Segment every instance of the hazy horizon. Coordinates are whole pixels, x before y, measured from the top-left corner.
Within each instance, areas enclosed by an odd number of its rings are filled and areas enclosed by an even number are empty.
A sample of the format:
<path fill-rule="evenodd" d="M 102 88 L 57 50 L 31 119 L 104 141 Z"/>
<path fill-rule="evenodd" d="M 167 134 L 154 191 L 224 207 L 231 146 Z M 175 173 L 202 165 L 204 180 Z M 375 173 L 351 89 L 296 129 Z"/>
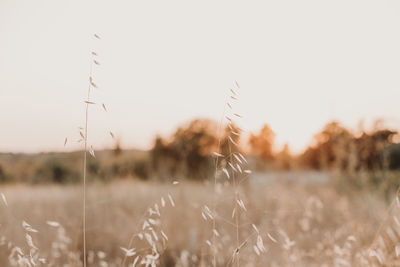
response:
<path fill-rule="evenodd" d="M 384 118 L 392 129 L 400 129 L 398 101 L 400 94 L 400 37 L 398 33 L 400 3 L 395 1 L 339 1 L 331 2 L 290 0 L 274 2 L 252 1 L 204 1 L 190 4 L 184 1 L 127 2 L 81 1 L 56 2 L 45 0 L 41 1 L 0 1 L 0 105 L 2 132 L 1 152 L 70 151 L 80 147 L 76 142 L 79 137 L 78 129 L 84 122 L 84 100 L 87 88 L 91 50 L 98 53 L 101 66 L 95 69 L 94 79 L 100 88 L 94 92 L 94 101 L 100 104 L 90 110 L 89 141 L 97 148 L 112 147 L 111 131 L 120 138 L 124 148 L 149 149 L 155 134 L 168 135 L 179 125 L 195 118 L 202 117 L 218 120 L 222 113 L 228 89 L 236 79 L 241 86 L 239 111 L 243 116 L 242 128 L 255 133 L 265 122 L 275 131 L 278 148 L 287 142 L 295 153 L 304 149 L 319 130 L 330 120 L 339 120 L 347 127 L 356 129 L 359 121 L 364 119 L 367 130 L 375 119 Z M 103 38 L 98 42 L 91 36 L 96 32 Z M 106 103 L 108 113 L 101 110 L 100 103 Z M 69 139 L 67 146 L 63 146 L 65 136 Z"/>

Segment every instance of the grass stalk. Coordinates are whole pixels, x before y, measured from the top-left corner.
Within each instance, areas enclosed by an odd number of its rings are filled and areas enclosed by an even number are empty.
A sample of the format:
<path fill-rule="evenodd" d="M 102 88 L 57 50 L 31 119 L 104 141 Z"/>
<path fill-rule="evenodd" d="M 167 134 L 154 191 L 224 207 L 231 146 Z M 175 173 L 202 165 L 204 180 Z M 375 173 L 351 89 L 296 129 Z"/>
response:
<path fill-rule="evenodd" d="M 235 205 L 234 210 L 235 208 L 235 217 L 236 237 L 236 254 L 235 256 L 236 258 L 235 263 L 236 261 L 236 266 L 239 267 L 240 265 L 240 248 L 239 250 L 240 245 L 239 220 L 239 216 L 238 199 L 239 201 L 238 194 L 238 188 L 235 175 L 235 172 L 232 172 L 232 178 L 234 190 L 234 195 L 235 195 L 234 199 Z M 229 144 L 229 152 L 231 156 L 232 154 L 232 150 L 230 142 Z M 232 161 L 231 163 L 233 164 L 233 161 L 231 160 Z"/>
<path fill-rule="evenodd" d="M 215 238 L 216 238 L 215 234 L 216 224 L 216 197 L 217 191 L 216 193 L 217 187 L 217 178 L 219 161 L 219 157 L 217 156 L 215 160 L 214 180 L 213 197 L 213 217 L 212 221 L 213 231 L 213 236 L 212 240 L 213 248 L 212 254 L 213 252 L 213 267 L 216 267 L 216 242 Z M 218 147 L 217 145 L 218 150 L 222 149 L 221 148 L 221 131 L 223 124 L 223 120 L 226 113 L 226 108 L 227 98 L 225 102 L 224 109 L 221 117 L 219 122 L 217 135 L 218 137 Z"/>
<path fill-rule="evenodd" d="M 89 83 L 88 87 L 86 104 L 85 111 L 85 119 L 84 140 L 84 151 L 83 172 L 83 211 L 82 217 L 83 231 L 83 263 L 84 267 L 88 266 L 87 265 L 86 258 L 86 192 L 87 186 L 86 188 L 87 176 L 87 153 L 88 147 L 87 143 L 88 137 L 88 132 L 89 110 L 90 97 L 91 89 L 91 81 L 93 65 L 93 60 L 90 67 L 89 82 Z"/>

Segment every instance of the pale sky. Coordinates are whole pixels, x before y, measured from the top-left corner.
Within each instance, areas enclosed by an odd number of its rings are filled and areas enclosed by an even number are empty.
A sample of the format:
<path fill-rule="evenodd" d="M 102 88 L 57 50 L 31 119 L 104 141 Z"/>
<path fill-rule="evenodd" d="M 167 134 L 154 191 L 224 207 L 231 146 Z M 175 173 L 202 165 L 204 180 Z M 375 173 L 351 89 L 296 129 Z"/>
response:
<path fill-rule="evenodd" d="M 277 147 L 287 142 L 295 152 L 299 152 L 310 142 L 312 137 L 329 120 L 336 119 L 355 129 L 360 118 L 370 122 L 377 118 L 386 118 L 391 126 L 400 130 L 400 1 L 337 0 L 221 1 L 214 0 L 109 1 L 0 0 L 0 151 L 28 152 L 77 149 L 78 129 L 84 122 L 84 99 L 86 94 L 92 50 L 98 52 L 101 66 L 94 71 L 94 79 L 100 88 L 94 92 L 94 101 L 106 104 L 109 110 L 106 114 L 99 106 L 91 107 L 89 139 L 96 148 L 111 146 L 110 130 L 120 137 L 125 147 L 148 149 L 156 133 L 168 135 L 180 124 L 196 117 L 219 119 L 229 87 L 235 79 L 241 84 L 239 109 L 244 118 L 241 127 L 256 132 L 263 123 L 268 123 L 277 134 Z M 92 33 L 98 33 L 103 40 L 95 41 Z M 66 135 L 70 140 L 65 149 L 63 145 Z"/>

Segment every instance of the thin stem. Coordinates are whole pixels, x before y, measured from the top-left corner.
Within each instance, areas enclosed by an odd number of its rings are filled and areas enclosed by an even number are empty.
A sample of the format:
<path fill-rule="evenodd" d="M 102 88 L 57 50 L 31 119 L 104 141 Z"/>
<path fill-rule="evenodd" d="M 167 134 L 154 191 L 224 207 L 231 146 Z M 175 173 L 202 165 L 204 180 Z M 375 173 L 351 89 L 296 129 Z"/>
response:
<path fill-rule="evenodd" d="M 89 108 L 90 94 L 91 84 L 90 80 L 89 81 L 89 82 L 86 107 L 85 116 L 85 123 L 84 144 L 84 153 L 83 174 L 83 226 L 83 259 L 84 267 L 86 267 L 87 263 L 86 262 L 86 189 L 87 167 L 87 150 L 88 128 L 88 124 Z M 91 63 L 89 79 L 92 77 L 92 69 L 93 63 Z"/>
<path fill-rule="evenodd" d="M 216 219 L 216 194 L 217 178 L 217 174 L 219 157 L 217 157 L 216 160 L 216 167 L 214 177 L 214 181 L 213 200 L 213 232 L 212 230 L 213 236 L 213 240 L 212 238 L 213 246 L 213 266 L 216 267 L 216 242 L 215 237 Z M 220 145 L 220 138 L 218 142 L 218 148 Z"/>
<path fill-rule="evenodd" d="M 219 159 L 219 157 L 216 157 L 215 164 L 214 180 L 213 197 L 213 236 L 212 240 L 213 248 L 213 267 L 216 267 L 216 242 L 215 237 L 216 221 L 216 198 L 217 178 Z M 219 123 L 218 130 L 218 149 L 220 149 L 221 145 L 221 131 L 224 115 L 225 117 L 226 110 L 226 106 L 227 100 L 226 100 L 224 105 L 224 109 Z"/>
<path fill-rule="evenodd" d="M 233 183 L 235 198 L 235 208 L 234 206 L 235 211 L 235 215 L 236 233 L 236 245 L 237 249 L 239 249 L 240 244 L 239 227 L 239 218 L 238 199 L 238 190 L 235 176 L 235 172 L 233 170 L 232 175 Z M 239 267 L 240 265 L 240 251 L 238 250 L 237 253 L 236 266 Z M 231 155 L 232 151 L 231 144 L 230 143 L 228 144 L 229 148 L 229 152 Z M 233 166 L 233 162 L 231 159 L 231 163 Z"/>
<path fill-rule="evenodd" d="M 250 235 L 239 245 L 241 246 L 237 247 L 234 253 L 229 261 L 226 266 L 229 266 L 233 260 L 234 260 L 236 251 L 240 251 L 240 249 L 242 249 L 255 234 L 256 233 L 254 233 Z"/>

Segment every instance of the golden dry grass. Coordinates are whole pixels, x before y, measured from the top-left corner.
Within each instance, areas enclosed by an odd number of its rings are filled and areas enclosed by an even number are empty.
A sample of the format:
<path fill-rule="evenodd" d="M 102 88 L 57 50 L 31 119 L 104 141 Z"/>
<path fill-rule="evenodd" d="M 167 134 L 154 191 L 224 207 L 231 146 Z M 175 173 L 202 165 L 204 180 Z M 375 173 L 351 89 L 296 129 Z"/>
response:
<path fill-rule="evenodd" d="M 376 264 L 376 258 L 368 256 L 368 249 L 384 216 L 387 204 L 382 200 L 368 193 L 339 194 L 330 185 L 303 185 L 292 183 L 276 182 L 268 185 L 255 185 L 250 183 L 241 187 L 241 196 L 246 204 L 249 221 L 241 220 L 241 240 L 249 240 L 241 249 L 241 266 L 361 266 L 367 261 L 369 265 Z M 182 182 L 176 185 L 125 181 L 109 184 L 91 184 L 87 193 L 87 245 L 89 266 L 120 266 L 125 255 L 120 247 L 127 247 L 132 235 L 141 230 L 148 208 L 156 203 L 161 206 L 160 198 L 164 197 L 167 203 L 161 210 L 160 226 L 169 237 L 158 263 L 159 266 L 210 266 L 212 262 L 210 248 L 205 241 L 212 239 L 212 221 L 203 219 L 201 213 L 205 205 L 212 206 L 213 185 Z M 25 251 L 29 251 L 21 221 L 25 221 L 40 232 L 30 233 L 41 257 L 46 258 L 49 266 L 80 266 L 80 254 L 82 250 L 81 190 L 79 186 L 59 186 L 53 185 L 32 187 L 20 185 L 9 185 L 0 190 L 7 196 L 8 208 L 2 203 L 0 207 L 0 266 L 9 266 L 9 256 L 14 245 L 20 247 Z M 231 264 L 232 253 L 236 247 L 235 225 L 231 217 L 233 205 L 231 186 L 218 189 L 217 226 L 219 234 L 217 262 L 219 266 L 226 266 Z M 258 257 L 253 247 L 256 242 L 253 228 L 248 225 L 250 220 L 256 224 L 262 236 L 264 245 L 267 251 Z M 66 229 L 65 236 L 61 229 L 49 226 L 45 221 L 57 221 Z M 143 244 L 134 239 L 133 246 L 139 251 L 144 248 Z M 174 209 L 168 201 L 168 192 L 172 195 L 176 205 Z M 131 264 L 135 257 L 129 257 L 125 264 Z"/>

